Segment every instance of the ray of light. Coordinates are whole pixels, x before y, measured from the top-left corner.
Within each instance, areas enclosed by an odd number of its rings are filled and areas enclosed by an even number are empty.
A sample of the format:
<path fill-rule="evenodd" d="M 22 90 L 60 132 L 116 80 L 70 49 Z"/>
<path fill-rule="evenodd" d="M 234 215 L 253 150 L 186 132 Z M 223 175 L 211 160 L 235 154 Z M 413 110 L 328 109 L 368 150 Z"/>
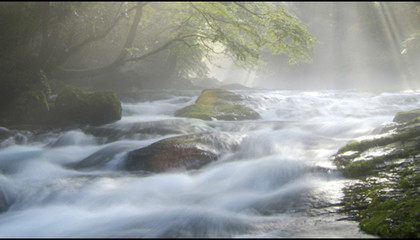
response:
<path fill-rule="evenodd" d="M 405 89 L 409 89 L 414 90 L 418 88 L 418 87 L 415 81 L 413 81 L 414 77 L 414 73 L 410 69 L 400 53 L 400 45 L 403 40 L 403 36 L 402 29 L 405 26 L 401 26 L 399 21 L 395 15 L 394 9 L 390 7 L 389 3 L 383 2 L 379 2 L 379 8 L 377 8 L 383 28 L 386 32 L 389 44 L 393 49 L 393 58 L 395 63 L 402 74 L 403 85 Z"/>

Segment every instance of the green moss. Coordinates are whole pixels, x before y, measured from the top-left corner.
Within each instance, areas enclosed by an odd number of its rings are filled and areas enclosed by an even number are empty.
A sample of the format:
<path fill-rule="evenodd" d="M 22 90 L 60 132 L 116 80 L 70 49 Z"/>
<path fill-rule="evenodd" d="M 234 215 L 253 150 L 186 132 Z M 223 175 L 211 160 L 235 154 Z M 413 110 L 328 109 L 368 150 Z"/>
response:
<path fill-rule="evenodd" d="M 216 117 L 221 120 L 235 120 L 254 119 L 258 119 L 260 115 L 253 110 L 245 106 L 237 104 L 224 104 L 217 108 L 217 111 L 220 112 L 220 116 Z"/>
<path fill-rule="evenodd" d="M 362 230 L 368 233 L 387 238 L 420 238 L 420 194 L 418 190 L 420 186 L 420 176 L 419 172 L 420 158 L 416 156 L 420 155 L 420 126 L 417 117 L 398 125 L 393 129 L 396 133 L 390 136 L 369 140 L 351 142 L 339 150 L 334 159 L 335 164 L 341 167 L 344 175 L 351 178 L 357 178 L 358 182 L 344 187 L 343 211 L 347 213 L 355 220 L 360 221 L 360 226 Z M 386 152 L 387 154 L 366 160 L 354 161 L 360 154 L 374 147 L 395 148 L 395 150 Z M 349 156 L 342 154 L 348 151 L 356 151 L 353 155 Z"/>
<path fill-rule="evenodd" d="M 420 176 L 415 174 L 415 172 L 411 173 L 413 174 L 407 174 L 406 176 L 402 176 L 398 181 L 399 187 L 405 190 L 413 189 L 417 189 L 417 187 L 420 187 Z"/>
<path fill-rule="evenodd" d="M 350 142 L 343 147 L 338 150 L 337 154 L 339 154 L 349 151 L 359 151 L 360 147 L 362 146 L 361 142 L 357 141 L 352 141 Z"/>
<path fill-rule="evenodd" d="M 58 95 L 55 101 L 54 111 L 56 120 L 63 123 L 101 124 L 103 124 L 121 119 L 122 110 L 120 102 L 113 91 L 106 91 L 90 92 L 76 87 L 68 86 Z"/>
<path fill-rule="evenodd" d="M 189 118 L 196 118 L 204 120 L 212 120 L 212 116 L 214 116 L 215 115 L 214 110 L 211 106 L 208 106 L 200 104 L 192 104 L 194 105 L 190 105 L 178 110 L 175 112 L 175 116 Z"/>
<path fill-rule="evenodd" d="M 389 136 L 378 138 L 368 140 L 358 141 L 353 141 L 349 143 L 343 147 L 338 150 L 337 154 L 340 154 L 349 151 L 357 151 L 361 153 L 361 152 L 365 151 L 370 148 L 374 147 L 385 146 L 391 143 L 400 141 L 403 143 L 410 140 L 411 138 L 416 137 L 420 135 L 420 127 L 416 127 L 418 128 L 414 128 L 407 131 L 401 131 L 397 133 L 393 134 Z"/>
<path fill-rule="evenodd" d="M 110 91 L 99 91 L 89 95 L 89 106 L 91 110 L 90 114 L 91 118 L 90 122 L 94 124 L 100 124 L 121 119 L 122 113 L 122 109 L 121 104 L 119 100 L 116 96 L 114 92 Z"/>
<path fill-rule="evenodd" d="M 381 137 L 383 138 L 379 138 L 370 140 L 357 141 L 353 141 L 349 143 L 343 147 L 338 150 L 337 154 L 343 153 L 349 151 L 357 151 L 361 153 L 362 152 L 370 148 L 380 146 L 384 146 L 394 141 L 395 140 L 389 137 Z"/>
<path fill-rule="evenodd" d="M 366 177 L 364 176 L 370 175 L 375 168 L 376 166 L 376 162 L 372 160 L 359 160 L 361 161 L 351 162 L 345 167 L 343 172 L 344 176 L 351 178 Z"/>
<path fill-rule="evenodd" d="M 411 124 L 416 124 L 420 123 L 420 116 L 418 117 L 416 117 L 406 122 L 408 124 L 413 125 Z"/>
<path fill-rule="evenodd" d="M 420 199 L 406 198 L 408 199 L 388 199 L 384 201 L 376 201 L 367 209 L 362 213 L 367 216 L 362 220 L 360 225 L 362 230 L 382 237 L 403 238 L 420 238 Z"/>
<path fill-rule="evenodd" d="M 202 105 L 206 105 L 210 106 L 214 105 L 217 99 L 215 92 L 216 91 L 210 90 L 203 90 L 203 91 L 197 99 L 195 103 L 196 104 Z"/>
<path fill-rule="evenodd" d="M 415 110 L 400 112 L 397 113 L 392 121 L 400 123 L 407 122 L 414 119 L 418 117 L 420 117 L 420 109 L 415 109 Z"/>
<path fill-rule="evenodd" d="M 234 103 L 241 100 L 241 97 L 229 91 L 221 89 L 205 89 L 196 100 L 195 104 L 180 109 L 175 112 L 175 116 L 181 117 L 196 118 L 204 120 L 211 120 L 215 119 L 220 120 L 234 120 L 257 119 L 260 117 L 258 113 L 246 106 Z"/>

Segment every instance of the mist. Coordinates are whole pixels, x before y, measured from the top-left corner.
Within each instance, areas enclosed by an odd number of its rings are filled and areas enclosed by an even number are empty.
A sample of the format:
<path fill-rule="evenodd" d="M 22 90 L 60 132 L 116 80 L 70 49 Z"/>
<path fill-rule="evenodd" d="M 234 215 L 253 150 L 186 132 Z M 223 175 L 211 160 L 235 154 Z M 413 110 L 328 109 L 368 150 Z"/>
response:
<path fill-rule="evenodd" d="M 419 238 L 420 234 L 420 84 L 417 78 L 420 73 L 420 2 L 276 2 L 254 1 L 232 2 L 219 1 L 197 2 L 83 2 L 0 2 L 0 160 L 0 237 L 7 238 L 216 238 Z"/>
<path fill-rule="evenodd" d="M 226 59 L 219 60 L 218 64 L 225 67 L 220 68 L 212 66 L 210 74 L 225 83 L 238 83 L 250 87 L 266 89 L 288 89 L 311 90 L 334 89 L 353 89 L 369 91 L 389 91 L 416 90 L 420 88 L 418 79 L 419 71 L 419 56 L 416 49 L 412 49 L 407 54 L 403 43 L 410 35 L 420 27 L 420 18 L 399 2 L 286 2 L 277 4 L 282 4 L 308 26 L 307 30 L 319 40 L 315 43 L 312 62 L 290 65 L 286 56 L 273 56 L 267 51 L 262 54 L 266 64 L 251 70 L 237 67 L 232 60 Z"/>

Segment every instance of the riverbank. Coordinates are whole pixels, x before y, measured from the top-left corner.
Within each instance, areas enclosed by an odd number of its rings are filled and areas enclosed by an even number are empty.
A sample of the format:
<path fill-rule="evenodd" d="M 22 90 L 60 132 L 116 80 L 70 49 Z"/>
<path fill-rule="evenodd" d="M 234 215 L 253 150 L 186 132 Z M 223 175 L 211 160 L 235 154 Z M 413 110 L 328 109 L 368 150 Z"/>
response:
<path fill-rule="evenodd" d="M 362 230 L 381 237 L 392 238 L 420 238 L 420 114 L 418 110 L 397 113 L 394 118 L 394 122 L 381 129 L 378 134 L 373 136 L 369 139 L 358 141 L 353 141 L 341 148 L 334 157 L 334 162 L 341 170 L 345 176 L 358 180 L 343 189 L 344 193 L 344 206 L 343 211 L 349 213 L 351 218 L 359 222 Z"/>

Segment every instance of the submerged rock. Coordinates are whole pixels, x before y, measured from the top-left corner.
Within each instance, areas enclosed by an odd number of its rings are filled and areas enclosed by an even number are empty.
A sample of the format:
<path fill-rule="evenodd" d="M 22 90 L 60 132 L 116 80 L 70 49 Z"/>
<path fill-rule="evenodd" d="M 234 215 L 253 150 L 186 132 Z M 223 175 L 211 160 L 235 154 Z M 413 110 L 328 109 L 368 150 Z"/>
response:
<path fill-rule="evenodd" d="M 259 114 L 252 109 L 239 103 L 242 99 L 241 96 L 227 90 L 221 89 L 204 89 L 194 104 L 185 107 L 176 111 L 175 116 L 179 117 L 196 118 L 204 120 L 249 120 L 256 119 L 260 118 Z"/>
<path fill-rule="evenodd" d="M 343 211 L 349 213 L 354 220 L 360 221 L 360 226 L 363 231 L 383 237 L 402 238 L 420 238 L 420 125 L 418 121 L 417 110 L 413 111 L 397 113 L 394 119 L 398 123 L 387 129 L 389 131 L 369 140 L 353 141 L 343 147 L 333 156 L 333 160 L 346 177 L 359 180 L 344 189 Z"/>
<path fill-rule="evenodd" d="M 91 124 L 95 125 L 109 123 L 115 121 L 120 120 L 122 116 L 122 109 L 120 100 L 116 96 L 114 92 L 110 91 L 89 92 L 79 88 L 69 86 L 64 89 L 58 95 L 55 100 L 54 113 L 55 118 L 58 122 L 66 124 Z"/>
<path fill-rule="evenodd" d="M 115 159 L 118 154 L 122 154 L 128 150 L 135 149 L 134 143 L 123 141 L 125 142 L 118 142 L 110 144 L 95 152 L 79 162 L 67 164 L 66 166 L 73 169 L 80 170 L 98 169 L 102 169 L 107 168 L 111 161 L 119 159 Z M 116 166 L 120 163 L 117 161 Z"/>
<path fill-rule="evenodd" d="M 211 146 L 211 141 L 206 134 L 194 134 L 168 138 L 152 144 L 146 147 L 129 152 L 125 162 L 125 168 L 130 171 L 136 171 L 141 170 L 155 172 L 162 172 L 172 170 L 183 170 L 198 169 L 207 164 L 218 159 L 218 151 Z"/>

